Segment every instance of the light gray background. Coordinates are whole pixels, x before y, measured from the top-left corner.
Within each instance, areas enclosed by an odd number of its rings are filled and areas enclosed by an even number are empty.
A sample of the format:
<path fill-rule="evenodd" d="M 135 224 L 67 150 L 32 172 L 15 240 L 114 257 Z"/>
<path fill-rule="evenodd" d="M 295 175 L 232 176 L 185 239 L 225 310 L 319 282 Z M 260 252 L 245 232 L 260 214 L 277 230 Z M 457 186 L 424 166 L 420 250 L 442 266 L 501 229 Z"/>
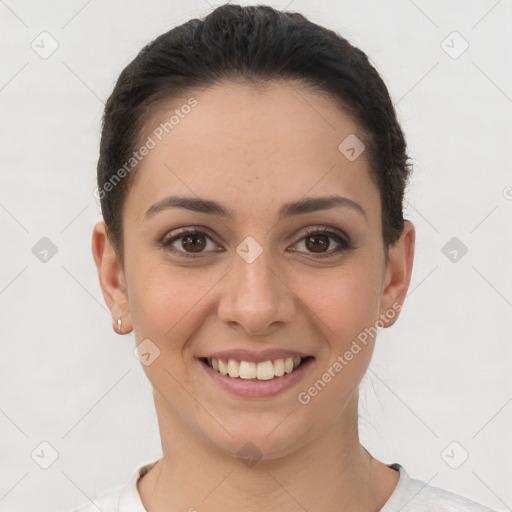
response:
<path fill-rule="evenodd" d="M 365 51 L 382 74 L 395 101 L 415 166 L 405 215 L 417 226 L 416 256 L 410 292 L 398 324 L 382 332 L 361 393 L 361 436 L 363 444 L 382 462 L 400 462 L 412 476 L 459 493 L 505 512 L 512 508 L 512 387 L 511 376 L 512 344 L 512 175 L 510 165 L 512 94 L 511 38 L 512 6 L 511 0 L 451 1 L 288 1 L 262 2 L 301 12 L 316 22 L 336 30 Z M 206 15 L 218 1 L 26 1 L 0 0 L 2 29 L 0 86 L 2 154 L 0 205 L 2 247 L 0 271 L 0 317 L 2 329 L 0 418 L 1 436 L 0 510 L 67 512 L 105 489 L 126 482 L 138 465 L 160 457 L 160 445 L 150 386 L 133 352 L 134 335 L 118 336 L 112 331 L 110 316 L 102 298 L 90 249 L 91 228 L 101 215 L 93 193 L 102 108 L 120 71 L 150 39 L 191 18 Z M 441 249 L 454 236 L 467 245 L 468 253 L 453 263 Z M 43 237 L 49 237 L 59 251 L 43 263 L 31 249 Z M 40 41 L 45 30 L 58 42 L 58 49 L 44 60 L 31 46 L 50 48 L 50 39 Z M 457 31 L 470 45 L 457 59 L 450 56 L 463 48 L 452 32 Z M 47 470 L 38 465 L 50 462 L 51 450 L 41 442 L 49 442 L 59 457 Z M 450 468 L 463 458 L 465 449 L 470 457 L 457 469 Z"/>

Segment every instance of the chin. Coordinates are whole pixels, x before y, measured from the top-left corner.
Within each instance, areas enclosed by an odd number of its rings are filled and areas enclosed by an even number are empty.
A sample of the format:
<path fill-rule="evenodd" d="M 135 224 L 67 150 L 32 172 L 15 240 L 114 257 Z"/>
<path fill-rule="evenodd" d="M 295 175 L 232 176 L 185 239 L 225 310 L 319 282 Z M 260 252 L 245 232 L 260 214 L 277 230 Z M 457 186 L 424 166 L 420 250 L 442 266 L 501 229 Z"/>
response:
<path fill-rule="evenodd" d="M 249 466 L 257 460 L 273 460 L 287 456 L 299 449 L 299 447 L 307 443 L 305 436 L 306 429 L 304 425 L 300 425 L 296 422 L 291 424 L 285 420 L 287 414 L 271 415 L 265 412 L 265 418 L 252 414 L 245 418 L 237 418 L 236 424 L 223 424 L 231 436 L 222 429 L 222 436 L 211 437 L 211 432 L 203 434 L 208 437 L 209 443 L 219 450 L 233 457 L 239 458 Z"/>

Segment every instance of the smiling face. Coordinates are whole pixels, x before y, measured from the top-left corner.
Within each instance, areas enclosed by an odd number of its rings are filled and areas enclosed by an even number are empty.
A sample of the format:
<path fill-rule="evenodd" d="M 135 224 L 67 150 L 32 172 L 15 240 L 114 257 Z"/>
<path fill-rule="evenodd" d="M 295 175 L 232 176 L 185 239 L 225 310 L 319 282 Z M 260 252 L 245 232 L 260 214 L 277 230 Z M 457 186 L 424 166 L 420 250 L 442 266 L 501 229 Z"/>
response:
<path fill-rule="evenodd" d="M 248 441 L 269 458 L 289 453 L 332 431 L 357 426 L 357 388 L 369 364 L 374 341 L 370 336 L 350 360 L 344 356 L 359 336 L 405 295 L 411 268 L 404 269 L 398 252 L 397 280 L 385 261 L 379 191 L 371 180 L 365 151 L 355 160 L 348 159 L 337 147 L 350 135 L 359 135 L 358 125 L 324 96 L 297 83 L 273 82 L 263 89 L 227 82 L 193 94 L 198 105 L 142 160 L 123 207 L 124 272 L 119 272 L 121 285 L 113 296 L 124 296 L 123 326 L 133 326 L 137 344 L 144 342 L 158 357 L 144 369 L 153 387 L 161 431 L 183 432 L 206 445 L 234 455 Z M 174 113 L 176 102 L 153 119 L 153 128 Z M 307 392 L 326 373 L 331 375 L 317 393 Z M 287 357 L 303 362 L 292 372 Z M 242 373 L 245 378 L 224 376 L 230 358 L 229 374 Z M 310 396 L 307 405 L 297 397 Z"/>

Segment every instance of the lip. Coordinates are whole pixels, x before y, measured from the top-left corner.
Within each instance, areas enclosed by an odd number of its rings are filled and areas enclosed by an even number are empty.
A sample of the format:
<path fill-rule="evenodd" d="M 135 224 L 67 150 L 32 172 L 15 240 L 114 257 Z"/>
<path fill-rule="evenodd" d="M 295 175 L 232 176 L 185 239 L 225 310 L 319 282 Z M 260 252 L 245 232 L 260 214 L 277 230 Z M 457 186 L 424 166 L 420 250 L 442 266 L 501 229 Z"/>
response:
<path fill-rule="evenodd" d="M 298 367 L 290 373 L 267 381 L 262 381 L 255 379 L 247 379 L 233 378 L 223 375 L 211 368 L 201 359 L 197 360 L 207 377 L 225 390 L 238 397 L 251 398 L 264 398 L 273 397 L 282 393 L 290 389 L 302 379 L 312 366 L 315 360 L 313 357 L 310 357 Z"/>
<path fill-rule="evenodd" d="M 199 358 L 220 359 L 226 361 L 230 359 L 239 361 L 256 362 L 254 363 L 264 362 L 269 360 L 273 361 L 277 359 L 282 359 L 298 357 L 305 358 L 311 355 L 310 354 L 289 350 L 278 349 L 274 348 L 274 349 L 269 348 L 261 351 L 253 351 L 245 349 L 235 349 L 215 352 L 199 356 Z"/>

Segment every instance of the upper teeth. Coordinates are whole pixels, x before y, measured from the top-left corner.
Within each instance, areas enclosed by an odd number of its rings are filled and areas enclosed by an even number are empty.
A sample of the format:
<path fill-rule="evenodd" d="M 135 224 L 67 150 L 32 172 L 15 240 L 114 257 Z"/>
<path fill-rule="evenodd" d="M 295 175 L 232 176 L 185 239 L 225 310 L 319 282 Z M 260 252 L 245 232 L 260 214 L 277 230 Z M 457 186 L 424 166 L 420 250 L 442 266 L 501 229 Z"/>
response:
<path fill-rule="evenodd" d="M 278 359 L 274 361 L 270 360 L 258 363 L 245 361 L 237 361 L 232 359 L 226 360 L 213 358 L 208 360 L 208 365 L 216 371 L 234 378 L 268 380 L 282 376 L 286 373 L 290 373 L 300 364 L 302 359 L 299 357 L 292 358 Z"/>

